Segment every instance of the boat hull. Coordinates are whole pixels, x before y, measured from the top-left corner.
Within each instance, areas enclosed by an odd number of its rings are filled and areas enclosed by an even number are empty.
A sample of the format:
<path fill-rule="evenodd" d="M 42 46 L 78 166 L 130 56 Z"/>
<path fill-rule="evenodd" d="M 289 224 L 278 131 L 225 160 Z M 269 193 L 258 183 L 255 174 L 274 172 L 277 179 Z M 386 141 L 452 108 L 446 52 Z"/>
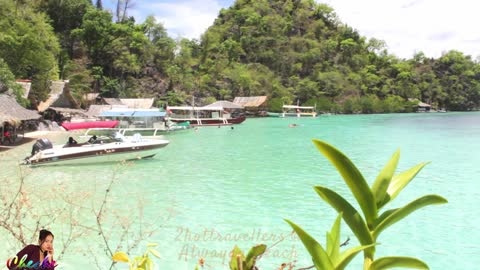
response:
<path fill-rule="evenodd" d="M 282 116 L 282 113 L 268 112 L 267 111 L 267 116 L 270 117 L 277 117 L 277 118 Z"/>
<path fill-rule="evenodd" d="M 145 158 L 154 156 L 162 148 L 168 145 L 168 141 L 162 140 L 155 140 L 155 143 L 133 143 L 126 145 L 115 143 L 107 144 L 99 146 L 95 145 L 86 145 L 74 147 L 62 148 L 64 150 L 54 149 L 48 149 L 40 152 L 31 157 L 26 159 L 26 163 L 32 165 L 52 165 L 85 164 L 89 164 L 103 162 L 111 162 L 129 160 Z"/>
<path fill-rule="evenodd" d="M 279 117 L 285 118 L 286 117 L 317 117 L 317 114 L 315 113 L 282 113 Z"/>
<path fill-rule="evenodd" d="M 191 118 L 185 119 L 175 118 L 171 118 L 169 119 L 173 122 L 179 123 L 189 121 L 191 126 L 209 126 L 209 125 L 213 126 L 226 125 L 239 124 L 245 121 L 247 117 L 243 116 L 241 116 L 237 118 L 221 119 L 223 118 L 210 118 L 212 119 L 207 118 L 203 119 Z"/>

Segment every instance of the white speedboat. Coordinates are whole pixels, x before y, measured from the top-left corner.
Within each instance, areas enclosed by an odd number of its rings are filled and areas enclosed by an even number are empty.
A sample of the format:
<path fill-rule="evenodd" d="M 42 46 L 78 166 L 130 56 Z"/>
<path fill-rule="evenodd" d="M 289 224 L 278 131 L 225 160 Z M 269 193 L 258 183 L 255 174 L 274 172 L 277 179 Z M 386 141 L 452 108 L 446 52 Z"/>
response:
<path fill-rule="evenodd" d="M 92 163 L 138 159 L 152 157 L 162 148 L 169 144 L 169 140 L 153 139 L 143 139 L 140 134 L 127 138 L 117 132 L 111 134 L 99 136 L 94 136 L 84 143 L 77 143 L 72 139 L 64 145 L 54 145 L 47 139 L 38 139 L 32 148 L 32 155 L 24 159 L 25 164 L 35 165 L 50 164 L 69 164 Z"/>

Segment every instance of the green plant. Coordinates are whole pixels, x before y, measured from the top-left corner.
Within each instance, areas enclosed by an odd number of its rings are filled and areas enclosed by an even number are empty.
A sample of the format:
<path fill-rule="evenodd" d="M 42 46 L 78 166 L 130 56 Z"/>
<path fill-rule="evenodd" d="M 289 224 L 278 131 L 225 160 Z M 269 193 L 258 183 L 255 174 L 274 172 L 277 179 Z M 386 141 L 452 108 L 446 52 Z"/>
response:
<path fill-rule="evenodd" d="M 312 257 L 314 265 L 318 270 L 343 270 L 360 251 L 372 247 L 374 244 L 352 248 L 340 253 L 340 224 L 342 213 L 340 213 L 334 223 L 330 232 L 327 232 L 326 239 L 326 250 L 312 237 L 296 224 L 288 220 L 286 220 L 295 231 Z"/>
<path fill-rule="evenodd" d="M 256 269 L 256 263 L 260 256 L 264 254 L 266 250 L 266 245 L 262 244 L 251 248 L 246 257 L 242 251 L 236 245 L 231 254 L 231 259 L 229 265 L 231 270 L 252 270 Z"/>
<path fill-rule="evenodd" d="M 126 253 L 120 251 L 115 253 L 112 257 L 113 262 L 121 262 L 128 263 L 130 270 L 154 270 L 154 261 L 150 258 L 149 254 L 151 254 L 158 258 L 161 258 L 157 250 L 152 248 L 159 245 L 154 243 L 147 244 L 147 248 L 143 255 L 135 257 L 134 259 L 130 259 Z"/>
<path fill-rule="evenodd" d="M 317 186 L 313 189 L 339 213 L 343 213 L 342 217 L 363 246 L 371 246 L 364 250 L 364 270 L 388 269 L 394 267 L 401 267 L 421 269 L 428 269 L 427 265 L 418 259 L 409 257 L 384 257 L 374 260 L 375 248 L 374 244 L 382 231 L 406 217 L 413 212 L 428 205 L 448 203 L 446 199 L 437 195 L 425 195 L 413 201 L 402 207 L 387 210 L 380 213 L 382 208 L 398 196 L 403 189 L 420 171 L 427 163 L 421 163 L 401 173 L 394 175 L 401 153 L 398 149 L 382 170 L 370 188 L 363 176 L 350 159 L 334 147 L 320 140 L 313 140 L 314 146 L 334 165 L 341 175 L 361 208 L 363 216 L 344 198 L 334 191 L 322 186 Z"/>

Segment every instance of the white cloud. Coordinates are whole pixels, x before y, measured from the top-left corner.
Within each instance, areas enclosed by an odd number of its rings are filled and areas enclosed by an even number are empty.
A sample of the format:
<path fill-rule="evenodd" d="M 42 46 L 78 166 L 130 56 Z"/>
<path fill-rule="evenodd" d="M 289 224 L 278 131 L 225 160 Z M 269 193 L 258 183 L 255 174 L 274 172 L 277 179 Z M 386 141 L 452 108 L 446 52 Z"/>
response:
<path fill-rule="evenodd" d="M 476 14 L 479 6 L 478 1 L 462 0 L 451 1 L 443 0 L 365 0 L 361 1 L 347 0 L 327 0 L 326 3 L 333 7 L 341 21 L 356 29 L 364 36 L 377 38 L 385 41 L 390 52 L 400 57 L 411 58 L 415 52 L 421 51 L 430 57 L 439 57 L 444 52 L 451 50 L 458 50 L 474 57 L 480 55 L 480 34 L 476 28 L 480 22 L 480 17 Z"/>
<path fill-rule="evenodd" d="M 162 22 L 167 29 L 170 35 L 174 37 L 196 38 L 197 39 L 211 26 L 218 15 L 221 7 L 217 1 L 213 0 L 183 0 L 179 1 L 150 1 L 158 3 L 142 3 L 141 14 L 152 14 L 156 17 L 157 21 Z"/>

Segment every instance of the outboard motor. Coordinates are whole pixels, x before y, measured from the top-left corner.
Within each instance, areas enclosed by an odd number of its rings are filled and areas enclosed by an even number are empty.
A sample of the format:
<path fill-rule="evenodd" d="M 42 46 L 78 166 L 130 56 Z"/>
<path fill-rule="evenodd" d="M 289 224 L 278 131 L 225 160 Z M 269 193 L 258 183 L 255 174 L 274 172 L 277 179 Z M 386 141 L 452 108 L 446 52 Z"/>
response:
<path fill-rule="evenodd" d="M 42 139 L 38 139 L 33 146 L 32 149 L 31 155 L 33 156 L 34 155 L 40 151 L 53 148 L 52 144 L 49 140 L 45 138 L 40 138 Z"/>

